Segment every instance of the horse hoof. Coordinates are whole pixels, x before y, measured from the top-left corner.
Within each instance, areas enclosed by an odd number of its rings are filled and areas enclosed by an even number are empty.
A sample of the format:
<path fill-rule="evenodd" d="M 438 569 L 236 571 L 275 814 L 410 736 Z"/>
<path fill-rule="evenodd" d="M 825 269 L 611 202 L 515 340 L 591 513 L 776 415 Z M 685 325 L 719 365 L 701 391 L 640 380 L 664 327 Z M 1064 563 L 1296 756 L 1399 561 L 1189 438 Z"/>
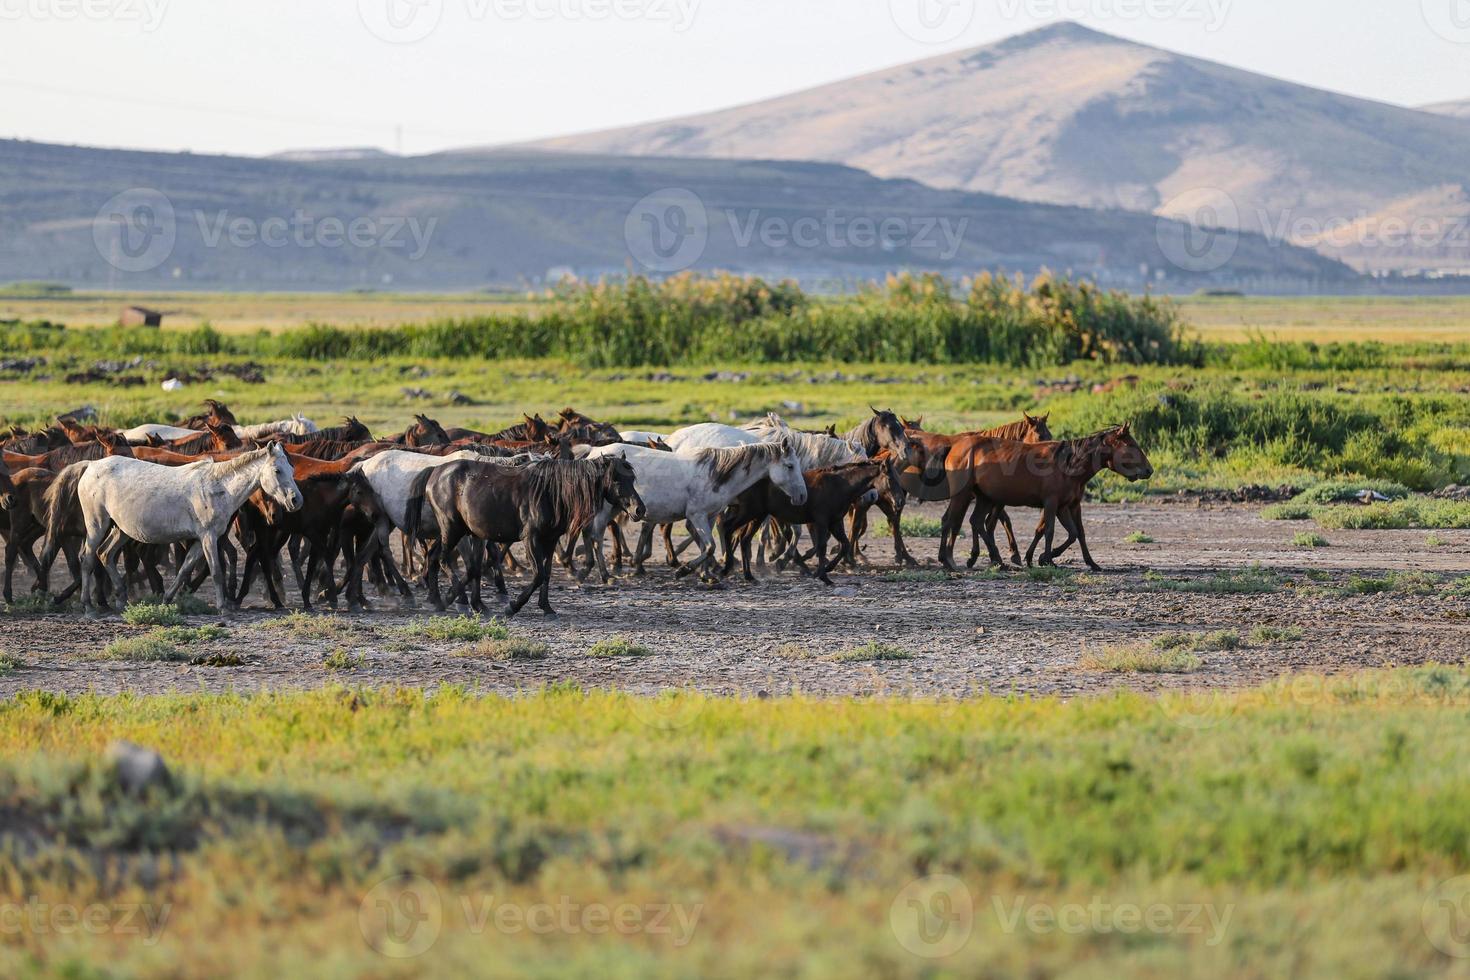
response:
<path fill-rule="evenodd" d="M 547 620 L 555 620 L 559 619 L 559 614 L 553 610 L 543 610 L 543 617 Z"/>

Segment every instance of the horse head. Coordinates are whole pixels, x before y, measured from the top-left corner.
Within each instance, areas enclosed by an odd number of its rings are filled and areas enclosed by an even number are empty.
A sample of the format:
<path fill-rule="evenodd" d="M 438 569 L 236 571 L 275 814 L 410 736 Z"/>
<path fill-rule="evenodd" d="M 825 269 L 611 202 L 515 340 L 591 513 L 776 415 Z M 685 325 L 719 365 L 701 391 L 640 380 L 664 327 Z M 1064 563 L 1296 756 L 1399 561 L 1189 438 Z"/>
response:
<path fill-rule="evenodd" d="M 1154 474 L 1154 469 L 1140 445 L 1131 434 L 1131 423 L 1126 423 L 1104 433 L 1102 437 L 1103 459 L 1104 465 L 1131 482 L 1151 479 Z"/>
<path fill-rule="evenodd" d="M 776 452 L 770 460 L 767 475 L 774 485 L 789 497 L 794 505 L 801 506 L 806 503 L 808 492 L 798 455 L 798 449 L 795 441 L 788 436 L 784 436 L 775 443 Z"/>
<path fill-rule="evenodd" d="M 1023 420 L 1029 431 L 1028 437 L 1022 441 L 1038 443 L 1055 441 L 1053 435 L 1048 426 L 1049 413 L 1034 417 L 1023 411 Z"/>
<path fill-rule="evenodd" d="M 260 487 L 272 500 L 289 512 L 296 512 L 303 506 L 304 498 L 295 481 L 293 468 L 285 451 L 279 443 L 272 442 L 263 452 L 268 463 L 262 472 Z"/>
<path fill-rule="evenodd" d="M 606 464 L 606 477 L 604 499 L 615 508 L 628 514 L 632 520 L 640 522 L 646 518 L 646 507 L 636 488 L 636 475 L 632 466 L 623 456 L 613 455 L 598 461 Z"/>

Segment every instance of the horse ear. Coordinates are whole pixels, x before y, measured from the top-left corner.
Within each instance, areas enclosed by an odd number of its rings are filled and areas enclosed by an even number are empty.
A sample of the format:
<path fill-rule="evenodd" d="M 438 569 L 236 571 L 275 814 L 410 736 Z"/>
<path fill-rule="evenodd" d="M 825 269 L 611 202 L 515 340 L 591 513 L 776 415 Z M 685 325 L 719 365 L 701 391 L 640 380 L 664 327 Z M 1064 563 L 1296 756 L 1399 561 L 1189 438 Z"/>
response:
<path fill-rule="evenodd" d="M 1130 435 L 1131 422 L 1125 422 L 1120 428 L 1119 435 L 1127 437 L 1126 436 Z"/>
<path fill-rule="evenodd" d="M 1026 422 L 1030 423 L 1034 423 L 1038 420 L 1033 417 L 1027 412 L 1023 409 L 1023 418 Z"/>

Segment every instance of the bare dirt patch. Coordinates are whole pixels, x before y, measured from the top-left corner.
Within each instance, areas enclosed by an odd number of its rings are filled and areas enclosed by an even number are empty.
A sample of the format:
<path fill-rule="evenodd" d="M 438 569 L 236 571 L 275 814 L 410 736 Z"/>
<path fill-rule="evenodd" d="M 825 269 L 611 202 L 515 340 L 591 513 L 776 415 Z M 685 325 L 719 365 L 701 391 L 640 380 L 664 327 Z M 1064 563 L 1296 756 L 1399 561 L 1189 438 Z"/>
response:
<path fill-rule="evenodd" d="M 929 574 L 905 575 L 892 566 L 889 542 L 869 539 L 874 568 L 835 576 L 836 588 L 768 569 L 757 586 L 734 579 L 715 591 L 673 576 L 658 563 L 649 577 L 575 588 L 559 569 L 552 592 L 559 618 L 545 621 L 533 606 L 510 624 L 511 637 L 534 645 L 537 657 L 487 656 L 462 640 L 428 638 L 408 627 L 430 613 L 399 614 L 392 600 L 378 602 L 379 612 L 292 630 L 255 598 L 222 638 L 200 643 L 190 662 L 132 663 L 95 659 L 107 643 L 148 631 L 114 619 L 92 624 L 74 615 L 0 616 L 0 647 L 25 665 L 0 674 L 0 696 L 35 688 L 69 692 L 248 690 L 313 687 L 328 683 L 423 686 L 454 682 L 489 692 L 513 692 L 561 682 L 653 693 L 670 687 L 755 696 L 800 691 L 819 696 L 890 694 L 965 696 L 984 691 L 1075 695 L 1126 686 L 1143 690 L 1254 685 L 1295 671 L 1341 672 L 1382 666 L 1461 661 L 1470 647 L 1470 532 L 1442 530 L 1431 548 L 1423 531 L 1328 532 L 1329 547 L 1305 550 L 1291 544 L 1299 525 L 1262 520 L 1252 505 L 1172 503 L 1089 507 L 1089 539 L 1105 573 L 1086 573 L 1074 552 L 1063 562 L 1067 573 L 1043 582 L 1021 571 L 940 576 L 932 539 L 909 542 Z M 1147 642 L 1167 632 L 1236 630 L 1244 641 L 1238 648 L 1200 653 L 1200 669 L 1184 674 L 1121 674 L 1084 669 L 1079 662 L 1105 645 Z M 618 635 L 647 650 L 638 657 L 588 656 L 592 645 Z M 871 642 L 912 656 L 852 661 L 836 655 Z M 1248 634 L 1263 625 L 1301 639 L 1252 640 Z M 1125 542 L 1138 531 L 1152 543 Z"/>

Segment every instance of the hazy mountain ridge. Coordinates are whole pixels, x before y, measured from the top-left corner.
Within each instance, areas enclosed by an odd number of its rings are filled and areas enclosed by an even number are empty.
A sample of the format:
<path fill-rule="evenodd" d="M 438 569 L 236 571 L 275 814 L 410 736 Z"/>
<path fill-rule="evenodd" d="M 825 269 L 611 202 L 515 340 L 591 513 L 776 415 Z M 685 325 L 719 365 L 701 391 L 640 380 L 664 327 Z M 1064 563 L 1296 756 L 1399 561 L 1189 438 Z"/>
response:
<path fill-rule="evenodd" d="M 1154 283 L 1181 287 L 1264 277 L 1343 282 L 1354 278 L 1345 267 L 1308 252 L 1243 235 L 1217 274 L 1213 262 L 1197 276 L 1171 259 L 1187 257 L 1185 226 L 1143 215 L 1027 203 L 989 195 L 934 189 L 906 180 L 880 180 L 853 168 L 823 163 L 601 157 L 520 152 L 301 161 L 118 151 L 0 140 L 0 280 L 51 280 L 90 286 L 171 287 L 436 289 L 528 284 L 567 270 L 586 276 L 644 271 L 646 254 L 629 243 L 641 230 L 640 199 L 664 188 L 687 188 L 708 212 L 708 243 L 691 259 L 692 267 L 841 281 L 869 279 L 904 268 L 947 272 L 1069 270 L 1119 284 Z M 113 195 L 139 187 L 159 192 L 165 201 L 149 209 L 172 211 L 173 246 L 146 269 L 129 268 L 104 207 Z M 894 221 L 901 234 L 876 240 L 869 231 Z M 363 244 L 343 240 L 355 222 L 367 230 Z M 802 222 L 819 231 L 804 245 Z"/>
<path fill-rule="evenodd" d="M 1142 45 L 1063 23 L 975 50 L 948 54 L 759 103 L 675 120 L 543 141 L 535 147 L 573 152 L 827 160 L 860 167 L 881 177 L 910 177 L 936 187 L 975 190 L 1030 200 L 1167 213 L 1200 222 L 1218 215 L 1224 223 L 1259 231 L 1388 217 L 1410 220 L 1439 216 L 1385 211 L 1392 205 L 1470 183 L 1470 120 L 1343 96 Z M 1359 247 L 1334 250 L 1365 268 L 1392 267 L 1397 258 Z M 1470 249 L 1446 260 L 1470 268 Z"/>

